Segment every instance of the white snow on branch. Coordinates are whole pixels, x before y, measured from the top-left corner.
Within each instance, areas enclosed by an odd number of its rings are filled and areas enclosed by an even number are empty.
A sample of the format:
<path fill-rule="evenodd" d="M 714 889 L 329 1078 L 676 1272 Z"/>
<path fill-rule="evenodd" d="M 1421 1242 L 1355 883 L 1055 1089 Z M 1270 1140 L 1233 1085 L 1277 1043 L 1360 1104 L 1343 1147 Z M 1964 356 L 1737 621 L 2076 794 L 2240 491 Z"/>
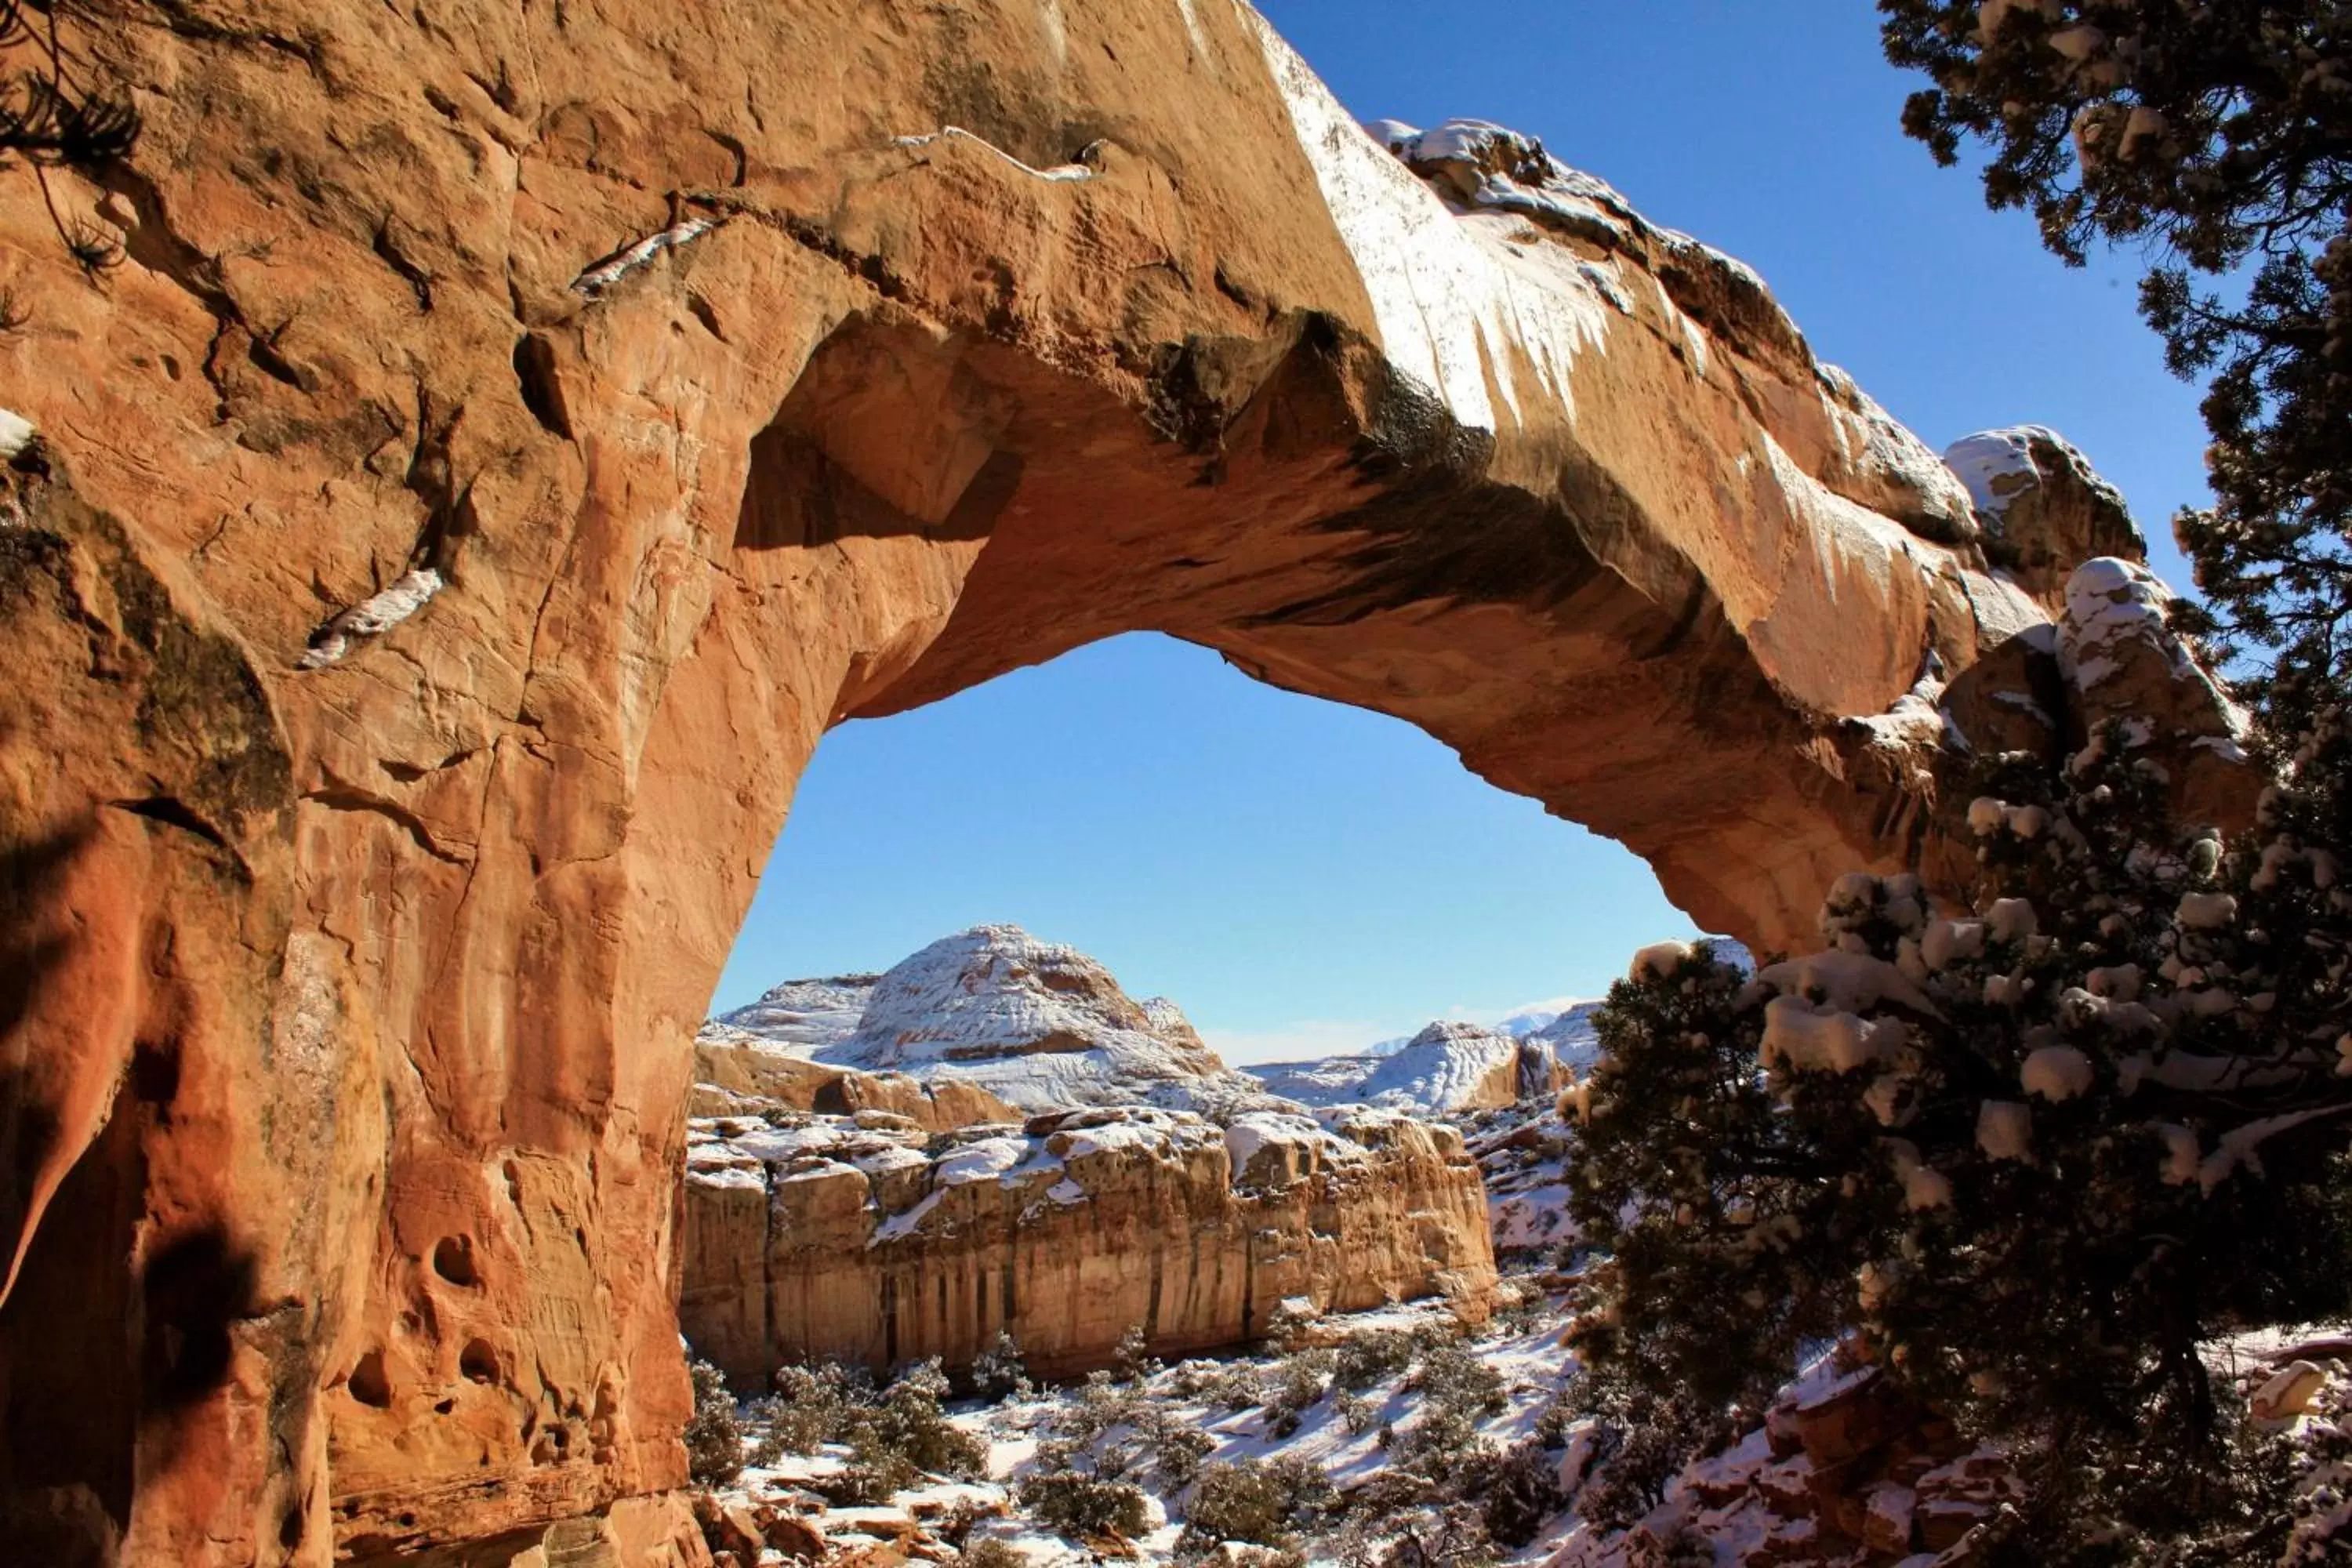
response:
<path fill-rule="evenodd" d="M 2020 1068 L 2021 1087 L 2030 1096 L 2037 1096 L 2052 1102 L 2060 1102 L 2090 1091 L 2094 1079 L 2093 1066 L 2085 1053 L 2067 1045 L 2042 1047 L 2030 1053 Z"/>
<path fill-rule="evenodd" d="M 310 647 L 299 663 L 301 669 L 320 669 L 339 662 L 352 651 L 355 643 L 378 637 L 417 612 L 441 590 L 445 583 L 437 571 L 428 567 L 409 571 L 382 591 L 331 618 L 312 637 Z"/>
<path fill-rule="evenodd" d="M 1981 1152 L 1992 1159 L 2032 1163 L 2032 1117 L 2030 1108 L 2021 1102 L 1989 1100 L 1981 1102 L 1975 1140 Z"/>
<path fill-rule="evenodd" d="M 2256 1176 L 2263 1174 L 2258 1151 L 2272 1137 L 2313 1121 L 2352 1112 L 2352 1106 L 2336 1106 L 2307 1110 L 2264 1118 L 2241 1125 L 2222 1134 L 2214 1152 L 2205 1157 L 2196 1174 L 2201 1191 L 2210 1194 L 2218 1184 L 2242 1167 Z"/>
<path fill-rule="evenodd" d="M 646 265 L 663 251 L 681 247 L 719 226 L 719 220 L 700 217 L 687 218 L 606 257 L 582 272 L 570 287 L 593 300 L 629 273 Z"/>
<path fill-rule="evenodd" d="M 893 145 L 910 149 L 925 147 L 945 139 L 956 139 L 968 142 L 986 151 L 1021 173 L 1041 180 L 1059 183 L 1083 181 L 1095 177 L 1097 171 L 1084 163 L 1072 163 L 1042 169 L 1033 166 L 1007 153 L 984 138 L 960 127 L 948 124 L 936 132 L 898 136 L 893 139 Z"/>

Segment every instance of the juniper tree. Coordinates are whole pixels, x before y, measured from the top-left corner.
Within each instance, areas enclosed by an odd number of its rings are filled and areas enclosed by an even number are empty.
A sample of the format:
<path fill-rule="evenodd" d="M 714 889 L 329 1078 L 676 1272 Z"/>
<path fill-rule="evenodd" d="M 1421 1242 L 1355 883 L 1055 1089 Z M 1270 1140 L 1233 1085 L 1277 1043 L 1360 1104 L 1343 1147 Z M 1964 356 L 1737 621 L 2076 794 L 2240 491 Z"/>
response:
<path fill-rule="evenodd" d="M 2029 208 L 2049 249 L 2077 265 L 2097 241 L 2142 244 L 2150 257 L 2139 302 L 2177 374 L 2210 377 L 2203 405 L 2214 506 L 2181 511 L 2174 523 L 2205 601 L 2181 605 L 2184 619 L 2240 656 L 2253 695 L 2281 702 L 2272 736 L 2292 737 L 2345 681 L 2352 596 L 2352 5 L 2343 0 L 2186 4 L 2181 0 L 1880 0 L 1885 53 L 1895 64 L 1925 71 L 1934 83 L 1909 98 L 1903 126 L 1948 165 L 1969 142 L 1984 149 L 1983 188 L 1991 206 Z"/>
<path fill-rule="evenodd" d="M 1850 1330 L 1896 1381 L 1976 1432 L 2010 1442 L 2036 1500 L 2007 1548 L 2019 1562 L 2150 1562 L 2187 1550 L 2259 1553 L 2284 1518 L 2276 1470 L 2252 1461 L 2263 1439 L 2200 1352 L 2215 1335 L 2352 1310 L 2352 1192 L 2344 1151 L 2352 1102 L 2347 961 L 2352 954 L 2352 901 L 2340 881 L 2352 734 L 2331 710 L 2263 802 L 2261 828 L 2235 843 L 2166 821 L 2161 775 L 2118 726 L 2084 749 L 2057 780 L 2021 757 L 1995 764 L 1969 813 L 1983 866 L 1970 911 L 1939 919 L 1911 878 L 1848 877 L 1823 909 L 1825 952 L 1745 974 L 1705 952 L 1650 952 L 1598 1018 L 1604 1050 L 1571 1175 L 1575 1217 L 1601 1253 L 1600 1301 L 1575 1338 L 1596 1376 L 1688 1447 L 1731 1415 L 1754 1415 L 1805 1346 Z"/>

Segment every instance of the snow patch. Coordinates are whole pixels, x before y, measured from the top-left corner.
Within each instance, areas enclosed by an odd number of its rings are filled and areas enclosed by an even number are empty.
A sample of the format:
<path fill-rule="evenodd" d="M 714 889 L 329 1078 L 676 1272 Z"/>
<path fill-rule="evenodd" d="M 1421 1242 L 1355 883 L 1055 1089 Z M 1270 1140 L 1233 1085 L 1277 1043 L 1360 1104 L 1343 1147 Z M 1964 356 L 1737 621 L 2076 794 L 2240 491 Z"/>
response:
<path fill-rule="evenodd" d="M 441 574 L 431 567 L 410 570 L 381 592 L 335 616 L 314 633 L 309 649 L 299 662 L 299 668 L 312 670 L 331 667 L 348 656 L 354 645 L 383 635 L 424 607 L 445 586 Z"/>

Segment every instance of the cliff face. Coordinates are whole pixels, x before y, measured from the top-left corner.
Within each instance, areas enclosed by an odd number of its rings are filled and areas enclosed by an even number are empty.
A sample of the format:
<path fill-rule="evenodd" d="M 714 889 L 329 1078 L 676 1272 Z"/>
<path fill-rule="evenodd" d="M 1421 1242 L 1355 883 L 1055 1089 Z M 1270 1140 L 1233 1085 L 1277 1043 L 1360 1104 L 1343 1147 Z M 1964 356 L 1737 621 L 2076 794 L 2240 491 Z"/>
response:
<path fill-rule="evenodd" d="M 1705 927 L 1799 944 L 1831 875 L 1906 858 L 1936 727 L 1881 723 L 1934 654 L 1961 670 L 2055 602 L 2021 530 L 1988 533 L 1957 479 L 1804 343 L 1745 268 L 1639 221 L 1603 186 L 1476 135 L 1375 143 L 1244 5 L 1126 0 L 384 6 L 369 0 L 229 0 L 194 11 L 94 0 L 62 21 L 76 72 L 127 85 L 147 125 L 126 163 L 47 178 L 68 228 L 120 242 L 122 266 L 85 274 L 26 172 L 0 177 L 0 272 L 21 327 L 1 335 L 0 661 L 0 1485 L 11 1530 L 79 1531 L 71 1562 L 304 1564 L 540 1528 L 677 1483 L 688 1392 L 676 1342 L 677 1184 L 692 1036 L 806 757 L 828 724 L 913 705 L 1118 630 L 1154 627 L 1218 647 L 1263 679 L 1402 716 L 1455 747 L 1473 770 L 1633 846 Z"/>
<path fill-rule="evenodd" d="M 1473 1319 L 1483 1316 L 1496 1279 L 1478 1173 L 1453 1130 L 1369 1110 L 1325 1127 L 1303 1116 L 1250 1113 L 1224 1130 L 1191 1114 L 1131 1109 L 1070 1112 L 936 1140 L 885 1118 L 793 1120 L 779 1127 L 731 1118 L 695 1122 L 689 1146 L 680 1319 L 690 1344 L 752 1392 L 782 1363 L 832 1357 L 883 1369 L 934 1354 L 961 1366 L 1010 1331 L 1035 1373 L 1060 1377 L 1108 1363 L 1125 1331 L 1140 1324 L 1155 1353 L 1178 1354 L 1246 1342 L 1286 1299 L 1345 1311 L 1444 1292 Z"/>

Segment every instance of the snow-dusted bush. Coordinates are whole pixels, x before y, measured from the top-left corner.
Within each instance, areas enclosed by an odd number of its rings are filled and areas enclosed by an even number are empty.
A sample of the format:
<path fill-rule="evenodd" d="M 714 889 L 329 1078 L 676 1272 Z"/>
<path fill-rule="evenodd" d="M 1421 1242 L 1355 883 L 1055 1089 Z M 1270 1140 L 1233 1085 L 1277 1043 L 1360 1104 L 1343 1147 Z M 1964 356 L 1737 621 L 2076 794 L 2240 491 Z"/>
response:
<path fill-rule="evenodd" d="M 1298 1429 L 1307 1412 L 1322 1400 L 1329 1390 L 1337 1355 L 1328 1347 L 1294 1352 L 1274 1369 L 1265 1398 L 1265 1429 L 1269 1436 L 1278 1438 L 1289 1436 Z"/>
<path fill-rule="evenodd" d="M 688 1450 L 690 1477 L 698 1483 L 709 1486 L 723 1485 L 734 1479 L 743 1468 L 742 1436 L 736 1402 L 728 1389 L 722 1373 L 711 1363 L 694 1359 L 688 1367 L 693 1396 L 693 1412 L 682 1435 Z"/>
<path fill-rule="evenodd" d="M 949 1421 L 942 1404 L 950 1388 L 936 1357 L 910 1368 L 880 1391 L 861 1368 L 786 1366 L 776 1374 L 777 1395 L 760 1403 L 755 1414 L 761 1429 L 751 1456 L 756 1463 L 772 1464 L 784 1453 L 811 1454 L 825 1444 L 845 1445 L 850 1451 L 842 1472 L 826 1485 L 839 1501 L 877 1504 L 929 1475 L 968 1479 L 985 1474 L 986 1449 L 982 1442 Z"/>
<path fill-rule="evenodd" d="M 1284 1457 L 1266 1460 L 1247 1458 L 1207 1466 L 1201 1473 L 1185 1505 L 1186 1527 L 1175 1549 L 1181 1561 L 1215 1554 L 1226 1541 L 1276 1547 L 1289 1547 L 1297 1542 L 1302 1528 L 1312 1530 L 1331 1505 L 1335 1492 L 1320 1467 L 1297 1458 Z"/>
<path fill-rule="evenodd" d="M 830 1363 L 818 1368 L 788 1364 L 774 1374 L 775 1395 L 757 1406 L 762 1430 L 754 1458 L 761 1464 L 772 1464 L 783 1454 L 813 1455 L 825 1443 L 845 1439 L 852 1410 L 871 1405 L 877 1394 L 872 1377 L 863 1370 Z"/>
<path fill-rule="evenodd" d="M 1415 1340 L 1406 1331 L 1394 1329 L 1376 1329 L 1349 1335 L 1336 1347 L 1332 1380 L 1342 1389 L 1358 1393 L 1402 1374 L 1410 1365 L 1416 1352 Z"/>
<path fill-rule="evenodd" d="M 956 1561 L 961 1568 L 1028 1568 L 1029 1558 L 1024 1552 L 1006 1542 L 992 1538 L 983 1538 L 962 1548 Z"/>
<path fill-rule="evenodd" d="M 1822 916 L 1828 952 L 1745 973 L 1704 953 L 1616 985 L 1597 1023 L 1606 1048 L 1572 1167 L 1572 1212 L 1585 1237 L 1611 1258 L 1574 1342 L 1601 1373 L 1709 1412 L 1759 1412 L 1804 1343 L 1850 1328 L 1900 1383 L 1978 1431 L 2006 1436 L 2035 1489 L 2019 1549 L 2056 1563 L 2087 1541 L 2171 1540 L 2240 1530 L 2264 1503 L 2237 1438 L 2232 1396 L 2200 1359 L 2199 1344 L 2224 1329 L 2337 1315 L 2352 1306 L 2352 1194 L 2344 1154 L 2352 1096 L 2347 981 L 2352 906 L 2336 876 L 2347 843 L 2346 772 L 2352 739 L 2332 717 L 2263 804 L 2262 827 L 2238 844 L 2164 820 L 2162 769 L 2133 755 L 2133 732 L 2113 726 L 2052 780 L 2026 758 L 1998 762 L 1970 812 L 1983 868 L 1970 910 L 1934 910 L 1913 878 L 1845 878 Z"/>
<path fill-rule="evenodd" d="M 993 1401 L 1026 1399 L 1034 1392 L 1019 1343 L 1009 1331 L 1000 1330 L 990 1348 L 973 1360 L 967 1375 L 973 1394 L 980 1398 Z"/>
<path fill-rule="evenodd" d="M 1058 1470 L 1030 1475 L 1020 1483 L 1017 1494 L 1019 1505 L 1031 1518 L 1061 1534 L 1076 1539 L 1113 1535 L 1133 1538 L 1145 1531 L 1149 1520 L 1144 1491 L 1133 1484 L 1076 1470 Z"/>
<path fill-rule="evenodd" d="M 1132 1384 L 1139 1384 L 1156 1375 L 1163 1369 L 1162 1364 L 1150 1354 L 1148 1338 L 1144 1326 L 1139 1323 L 1130 1326 L 1122 1336 L 1116 1349 L 1111 1372 L 1117 1382 Z"/>

